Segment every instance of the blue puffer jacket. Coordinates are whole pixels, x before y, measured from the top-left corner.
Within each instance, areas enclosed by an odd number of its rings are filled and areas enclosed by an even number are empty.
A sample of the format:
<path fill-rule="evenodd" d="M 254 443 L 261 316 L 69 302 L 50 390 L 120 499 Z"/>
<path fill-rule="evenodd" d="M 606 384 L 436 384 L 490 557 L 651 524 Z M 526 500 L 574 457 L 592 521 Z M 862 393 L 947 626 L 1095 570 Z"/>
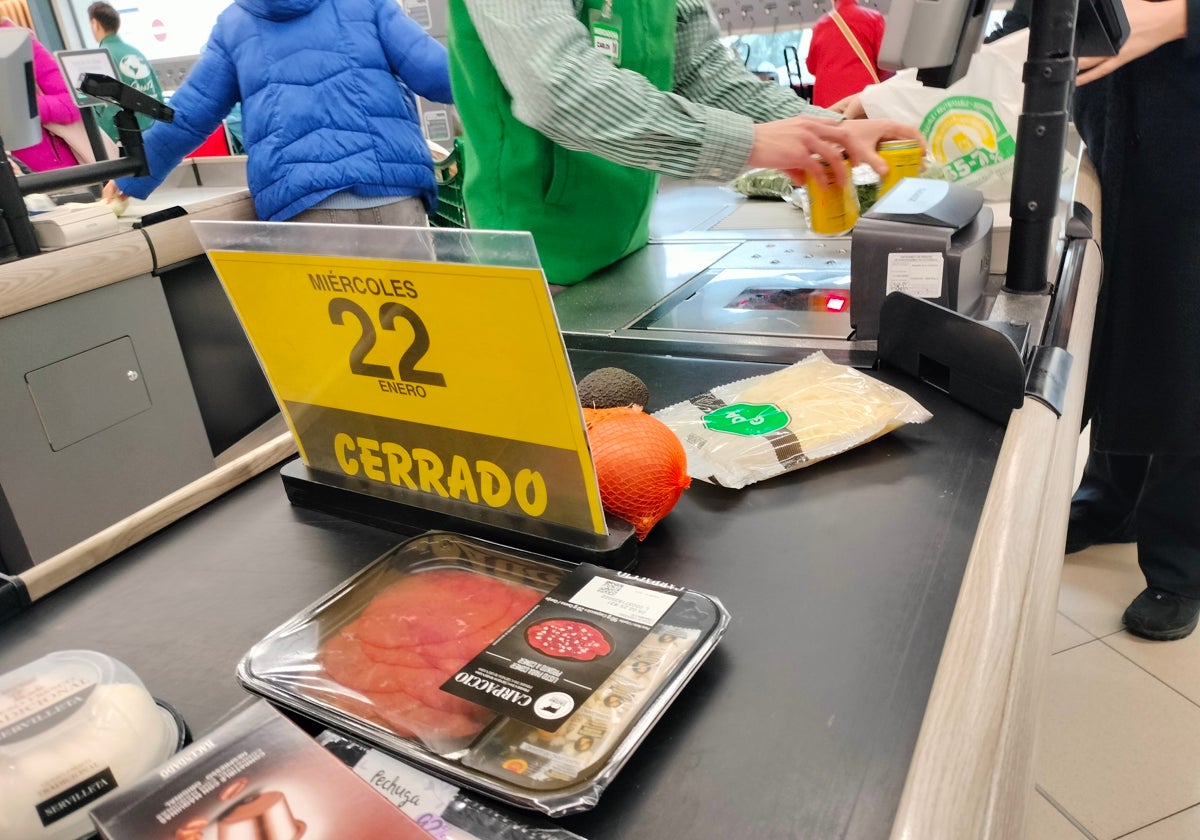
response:
<path fill-rule="evenodd" d="M 411 91 L 433 101 L 450 103 L 451 96 L 446 49 L 404 14 L 397 0 L 237 0 L 220 15 L 201 57 L 169 103 L 176 110 L 174 123 L 156 123 L 144 136 L 151 176 L 117 179 L 120 191 L 144 199 L 180 161 L 210 135 L 239 100 L 243 106 L 243 139 L 248 153 L 248 184 L 260 220 L 284 221 L 335 193 L 347 190 L 360 196 L 420 195 L 432 211 L 436 204 L 436 188 L 431 161 Z"/>

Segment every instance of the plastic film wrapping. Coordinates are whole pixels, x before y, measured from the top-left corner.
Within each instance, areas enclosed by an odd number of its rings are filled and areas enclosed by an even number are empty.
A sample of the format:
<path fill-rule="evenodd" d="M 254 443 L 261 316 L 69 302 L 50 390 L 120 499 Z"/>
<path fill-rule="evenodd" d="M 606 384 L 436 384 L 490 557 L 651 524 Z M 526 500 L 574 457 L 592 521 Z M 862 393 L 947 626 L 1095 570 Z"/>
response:
<path fill-rule="evenodd" d="M 684 445 L 691 477 L 723 486 L 737 489 L 820 461 L 882 436 L 904 424 L 925 422 L 933 415 L 902 391 L 849 366 L 835 364 L 819 351 L 781 371 L 726 384 L 664 409 L 654 415 L 674 431 Z"/>

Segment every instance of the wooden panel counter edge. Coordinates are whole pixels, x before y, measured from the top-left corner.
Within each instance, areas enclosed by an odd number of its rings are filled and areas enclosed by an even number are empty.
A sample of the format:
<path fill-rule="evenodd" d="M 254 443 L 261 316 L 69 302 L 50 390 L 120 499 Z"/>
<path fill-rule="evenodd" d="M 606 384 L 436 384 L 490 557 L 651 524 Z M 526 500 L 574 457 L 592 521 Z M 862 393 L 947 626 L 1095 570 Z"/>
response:
<path fill-rule="evenodd" d="M 82 573 L 94 567 L 283 460 L 296 451 L 293 436 L 288 431 L 263 444 L 66 550 L 38 564 L 20 575 L 31 600 L 35 601 Z"/>
<path fill-rule="evenodd" d="M 188 207 L 188 215 L 144 229 L 129 230 L 113 236 L 58 251 L 50 251 L 12 263 L 0 266 L 0 317 L 24 311 L 133 277 L 153 272 L 160 268 L 203 253 L 190 227 L 190 221 L 195 219 L 252 220 L 256 217 L 245 190 L 202 201 Z"/>
<path fill-rule="evenodd" d="M 1067 350 L 1075 359 L 1061 419 L 1043 403 L 1028 398 L 1011 416 L 942 653 L 891 836 L 893 840 L 991 840 L 1024 838 L 1028 802 L 1034 791 L 1033 769 L 1041 693 L 1050 657 L 1076 457 L 1101 264 L 1097 241 L 1100 222 L 1099 186 L 1087 156 L 1081 160 L 1076 199 L 1093 211 L 1094 240 L 1088 244 Z"/>

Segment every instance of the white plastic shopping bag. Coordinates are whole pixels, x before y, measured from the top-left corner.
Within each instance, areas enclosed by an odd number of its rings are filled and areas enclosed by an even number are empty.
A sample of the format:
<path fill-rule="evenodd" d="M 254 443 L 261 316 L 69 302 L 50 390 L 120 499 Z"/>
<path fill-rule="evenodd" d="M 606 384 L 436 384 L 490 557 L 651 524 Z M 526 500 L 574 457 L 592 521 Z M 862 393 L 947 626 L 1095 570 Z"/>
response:
<path fill-rule="evenodd" d="M 987 201 L 1007 201 L 1011 195 L 1018 118 L 1021 112 L 1024 93 L 1022 75 L 1029 42 L 1027 29 L 982 46 L 973 59 L 966 75 L 946 89 L 927 87 L 916 80 L 916 69 L 903 70 L 881 84 L 868 86 L 861 94 L 861 102 L 868 117 L 894 119 L 919 127 L 925 138 L 937 169 L 928 170 L 925 177 L 936 177 L 980 190 Z M 1064 160 L 1065 168 L 1073 167 L 1073 160 Z"/>

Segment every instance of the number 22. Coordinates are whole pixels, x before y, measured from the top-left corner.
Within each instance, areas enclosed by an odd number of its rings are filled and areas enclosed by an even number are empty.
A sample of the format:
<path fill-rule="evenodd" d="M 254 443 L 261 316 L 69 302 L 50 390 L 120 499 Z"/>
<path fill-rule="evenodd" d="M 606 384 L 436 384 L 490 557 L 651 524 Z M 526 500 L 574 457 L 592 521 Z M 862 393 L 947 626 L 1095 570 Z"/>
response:
<path fill-rule="evenodd" d="M 360 325 L 360 336 L 350 352 L 349 365 L 352 373 L 379 379 L 398 379 L 410 383 L 446 387 L 445 376 L 437 372 L 418 370 L 416 365 L 429 349 L 431 344 L 428 331 L 416 312 L 404 305 L 394 302 L 386 302 L 380 307 L 379 322 L 382 329 L 395 330 L 396 319 L 401 318 L 408 322 L 413 331 L 412 342 L 400 358 L 398 365 L 398 377 L 394 376 L 389 366 L 369 363 L 364 360 L 374 347 L 377 337 L 375 326 L 367 312 L 356 303 L 341 297 L 330 300 L 328 308 L 331 322 L 336 325 L 345 325 L 345 314 L 353 315 Z"/>

